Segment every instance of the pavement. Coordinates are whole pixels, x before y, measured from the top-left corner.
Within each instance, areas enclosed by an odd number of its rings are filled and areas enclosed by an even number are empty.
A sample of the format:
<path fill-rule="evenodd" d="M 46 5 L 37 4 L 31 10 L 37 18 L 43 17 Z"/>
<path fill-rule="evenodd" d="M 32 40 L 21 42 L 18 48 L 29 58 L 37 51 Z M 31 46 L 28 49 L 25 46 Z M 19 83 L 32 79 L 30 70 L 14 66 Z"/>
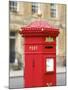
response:
<path fill-rule="evenodd" d="M 15 89 L 24 88 L 24 71 L 23 70 L 19 70 L 15 71 L 11 70 L 10 72 L 9 85 L 10 90 L 11 89 Z M 57 67 L 56 72 L 56 86 L 65 86 L 66 84 L 66 68 L 64 67 Z"/>
<path fill-rule="evenodd" d="M 24 88 L 24 77 L 20 76 L 18 77 L 13 77 L 9 78 L 9 88 L 12 89 L 17 89 Z M 56 86 L 65 86 L 66 84 L 66 73 L 57 73 L 56 76 Z"/>
<path fill-rule="evenodd" d="M 21 70 L 17 70 L 15 71 L 11 70 L 10 73 L 10 77 L 23 76 L 24 76 L 24 72 L 23 69 Z M 65 73 L 66 71 L 66 67 L 59 66 L 58 68 L 57 66 L 56 73 Z"/>

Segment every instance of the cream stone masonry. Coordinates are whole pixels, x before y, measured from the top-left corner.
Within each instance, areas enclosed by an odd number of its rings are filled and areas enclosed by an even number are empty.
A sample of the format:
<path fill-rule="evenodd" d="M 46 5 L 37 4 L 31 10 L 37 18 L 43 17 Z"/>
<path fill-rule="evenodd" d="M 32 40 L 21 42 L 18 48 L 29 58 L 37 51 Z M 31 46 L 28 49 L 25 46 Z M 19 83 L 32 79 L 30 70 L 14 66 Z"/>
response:
<path fill-rule="evenodd" d="M 65 48 L 66 44 L 65 42 L 66 38 L 65 31 L 66 33 L 66 23 L 65 25 L 66 19 L 66 5 L 62 4 L 56 4 L 56 9 L 57 7 L 56 12 L 57 16 L 53 18 L 52 16 L 51 18 L 51 12 L 50 14 L 51 10 L 50 12 L 51 8 L 50 3 L 41 3 L 40 5 L 41 15 L 42 13 L 41 19 L 47 20 L 48 21 L 52 24 L 59 28 L 60 30 L 60 34 L 57 39 L 58 46 L 57 47 L 57 56 L 65 56 L 65 52 L 66 52 Z M 13 12 L 9 10 L 9 16 L 10 14 L 9 21 L 9 25 L 10 33 L 12 31 L 18 33 L 19 29 L 23 26 L 27 25 L 33 21 L 36 20 L 38 20 L 38 12 L 37 12 L 33 14 L 32 13 L 32 3 L 30 2 L 19 2 L 18 0 L 17 5 L 17 12 Z M 23 44 L 21 43 L 21 39 L 22 40 L 20 35 L 19 34 L 15 34 L 17 35 L 16 41 L 16 45 L 15 43 L 16 47 L 16 52 L 22 53 L 20 54 L 22 55 L 24 48 Z M 24 56 L 22 57 L 23 59 L 24 61 Z M 23 45 L 23 50 L 22 48 Z"/>

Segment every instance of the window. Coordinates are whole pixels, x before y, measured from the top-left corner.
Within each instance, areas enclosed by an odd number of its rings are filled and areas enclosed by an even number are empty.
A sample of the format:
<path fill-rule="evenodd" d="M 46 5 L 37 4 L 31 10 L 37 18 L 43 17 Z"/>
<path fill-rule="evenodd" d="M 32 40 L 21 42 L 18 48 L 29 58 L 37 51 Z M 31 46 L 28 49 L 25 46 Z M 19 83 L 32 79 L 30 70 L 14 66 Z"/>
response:
<path fill-rule="evenodd" d="M 10 63 L 14 63 L 15 61 L 15 32 L 10 32 Z"/>
<path fill-rule="evenodd" d="M 17 12 L 17 2 L 15 1 L 10 1 L 9 3 L 9 7 L 10 11 L 15 12 Z"/>
<path fill-rule="evenodd" d="M 50 9 L 51 18 L 52 16 L 53 18 L 56 17 L 56 4 L 50 4 L 51 8 Z"/>
<path fill-rule="evenodd" d="M 37 11 L 38 13 L 38 3 L 34 2 L 32 4 L 32 14 L 36 13 Z"/>

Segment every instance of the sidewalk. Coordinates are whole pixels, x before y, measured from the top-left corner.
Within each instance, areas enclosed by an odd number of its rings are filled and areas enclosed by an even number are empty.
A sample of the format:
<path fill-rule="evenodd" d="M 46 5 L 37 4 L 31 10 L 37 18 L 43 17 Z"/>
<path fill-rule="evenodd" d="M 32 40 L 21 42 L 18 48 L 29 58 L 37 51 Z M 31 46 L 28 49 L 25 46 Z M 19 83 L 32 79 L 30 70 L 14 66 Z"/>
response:
<path fill-rule="evenodd" d="M 56 68 L 56 73 L 65 73 L 66 71 L 66 67 L 64 67 L 60 66 Z"/>
<path fill-rule="evenodd" d="M 11 70 L 10 73 L 10 77 L 15 77 L 20 76 L 24 76 L 24 71 L 23 70 L 19 70 L 15 71 Z M 57 66 L 56 73 L 65 73 L 66 71 L 66 67 L 58 67 Z"/>
<path fill-rule="evenodd" d="M 19 70 L 15 71 L 11 70 L 10 73 L 10 77 L 22 76 L 24 76 L 24 74 L 23 70 Z"/>

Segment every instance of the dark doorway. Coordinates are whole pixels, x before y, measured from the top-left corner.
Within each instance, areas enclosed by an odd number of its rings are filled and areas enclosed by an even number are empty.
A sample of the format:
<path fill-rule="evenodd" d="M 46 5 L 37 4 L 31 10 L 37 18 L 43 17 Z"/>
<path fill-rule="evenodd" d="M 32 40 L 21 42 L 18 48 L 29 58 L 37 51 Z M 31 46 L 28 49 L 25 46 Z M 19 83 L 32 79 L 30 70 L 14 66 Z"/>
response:
<path fill-rule="evenodd" d="M 10 32 L 10 63 L 14 63 L 15 61 L 15 32 Z"/>

